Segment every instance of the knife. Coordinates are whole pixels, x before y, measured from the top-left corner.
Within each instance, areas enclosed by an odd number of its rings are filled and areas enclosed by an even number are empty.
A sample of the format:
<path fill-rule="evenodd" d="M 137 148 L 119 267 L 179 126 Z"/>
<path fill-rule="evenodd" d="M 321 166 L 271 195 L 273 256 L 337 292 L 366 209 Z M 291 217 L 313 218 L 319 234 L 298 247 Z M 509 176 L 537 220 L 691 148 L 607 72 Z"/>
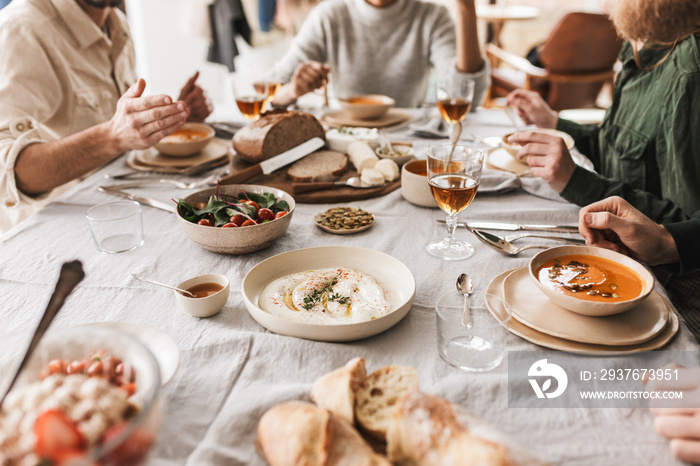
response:
<path fill-rule="evenodd" d="M 335 187 L 341 187 L 348 186 L 357 189 L 365 189 L 383 187 L 385 183 L 378 185 L 372 185 L 364 182 L 358 177 L 352 177 L 347 180 L 341 181 L 320 182 L 298 183 L 292 183 L 292 187 L 293 193 L 301 193 L 318 190 L 327 189 Z"/>
<path fill-rule="evenodd" d="M 519 224 L 483 221 L 470 221 L 466 223 L 462 222 L 457 223 L 457 227 L 465 227 L 469 229 L 503 230 L 506 231 L 519 231 L 523 230 L 534 231 L 543 231 L 569 233 L 578 233 L 578 225 L 564 225 L 532 224 Z M 445 220 L 436 220 L 440 223 L 445 223 Z"/>
<path fill-rule="evenodd" d="M 324 140 L 318 137 L 315 137 L 293 148 L 260 163 L 223 178 L 219 182 L 220 185 L 235 184 L 243 183 L 259 175 L 263 174 L 267 175 L 278 169 L 302 158 L 320 148 L 325 144 Z"/>
<path fill-rule="evenodd" d="M 107 186 L 98 186 L 99 191 L 123 197 L 143 204 L 173 213 L 176 213 L 176 206 L 157 200 L 147 198 L 129 193 L 118 189 Z"/>

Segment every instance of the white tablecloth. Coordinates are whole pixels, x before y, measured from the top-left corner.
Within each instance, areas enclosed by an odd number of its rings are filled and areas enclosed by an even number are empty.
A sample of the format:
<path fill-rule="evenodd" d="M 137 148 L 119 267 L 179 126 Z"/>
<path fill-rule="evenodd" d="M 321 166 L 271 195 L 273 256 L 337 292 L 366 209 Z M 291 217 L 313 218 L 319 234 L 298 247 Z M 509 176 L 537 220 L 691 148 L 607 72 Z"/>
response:
<path fill-rule="evenodd" d="M 506 257 L 486 247 L 461 228 L 456 235 L 473 243 L 477 253 L 466 261 L 444 262 L 427 255 L 424 248 L 429 241 L 444 236 L 445 229 L 435 221 L 445 217 L 440 210 L 417 207 L 405 201 L 398 190 L 384 197 L 351 203 L 375 214 L 376 224 L 364 233 L 342 236 L 328 234 L 314 226 L 312 218 L 330 205 L 298 205 L 288 232 L 269 249 L 246 256 L 223 256 L 203 250 L 186 237 L 173 214 L 144 206 L 145 245 L 133 251 L 115 255 L 102 254 L 94 248 L 84 213 L 90 206 L 116 198 L 96 191 L 106 173 L 119 173 L 127 168 L 122 158 L 107 166 L 53 204 L 0 238 L 0 361 L 7 361 L 22 351 L 50 295 L 62 261 L 81 259 L 87 275 L 52 325 L 60 327 L 99 321 L 129 321 L 156 327 L 173 336 L 181 350 L 180 368 L 171 382 L 163 388 L 166 416 L 150 465 L 201 464 L 253 465 L 264 464 L 255 452 L 253 442 L 259 417 L 274 404 L 291 399 L 307 399 L 313 381 L 357 355 L 365 358 L 370 371 L 390 363 L 416 366 L 423 390 L 444 397 L 474 413 L 543 460 L 554 464 L 593 465 L 674 464 L 666 441 L 654 433 L 651 413 L 642 409 L 508 409 L 506 363 L 490 373 L 466 374 L 447 365 L 437 355 L 433 305 L 440 293 L 453 292 L 456 276 L 465 271 L 474 279 L 473 309 L 483 308 L 483 294 L 492 277 L 506 270 L 526 265 L 535 252 L 527 251 L 516 257 Z M 246 273 L 261 260 L 292 249 L 326 245 L 361 246 L 389 253 L 408 266 L 416 278 L 417 292 L 412 310 L 397 326 L 382 334 L 359 342 L 340 344 L 314 342 L 271 334 L 249 317 L 242 300 L 240 285 Z M 504 195 L 480 194 L 459 218 L 536 223 L 576 224 L 578 207 L 516 190 Z M 138 273 L 172 285 L 193 276 L 212 272 L 225 274 L 231 279 L 231 295 L 223 311 L 210 319 L 196 319 L 178 308 L 170 291 L 133 280 L 129 274 Z M 481 110 L 468 116 L 467 130 L 482 137 L 502 135 L 511 129 L 502 112 Z M 188 192 L 161 186 L 133 191 L 166 201 L 185 196 Z M 675 350 L 698 349 L 692 336 L 684 326 L 668 348 Z M 537 350 L 541 349 L 511 334 L 507 340 L 509 350 Z M 433 141 L 415 141 L 419 158 Z M 406 129 L 391 132 L 392 139 L 406 139 Z"/>

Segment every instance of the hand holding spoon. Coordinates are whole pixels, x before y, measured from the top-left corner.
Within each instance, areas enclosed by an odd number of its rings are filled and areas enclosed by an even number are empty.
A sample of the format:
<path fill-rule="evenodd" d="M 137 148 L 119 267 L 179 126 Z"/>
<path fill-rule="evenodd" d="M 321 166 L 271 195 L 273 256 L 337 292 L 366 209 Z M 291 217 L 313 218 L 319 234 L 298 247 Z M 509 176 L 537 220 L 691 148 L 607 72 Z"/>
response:
<path fill-rule="evenodd" d="M 170 289 L 180 292 L 180 293 L 193 298 L 197 298 L 194 294 L 186 290 L 181 289 L 173 286 L 168 285 L 148 279 L 137 274 L 132 274 L 132 278 L 133 277 L 144 282 L 145 282 Z"/>
<path fill-rule="evenodd" d="M 468 297 L 473 291 L 473 284 L 471 280 L 466 273 L 462 273 L 458 278 L 456 283 L 457 289 L 459 293 L 465 296 L 465 301 L 463 314 L 462 319 L 462 323 L 464 327 L 468 328 L 472 328 L 472 321 L 469 309 Z"/>

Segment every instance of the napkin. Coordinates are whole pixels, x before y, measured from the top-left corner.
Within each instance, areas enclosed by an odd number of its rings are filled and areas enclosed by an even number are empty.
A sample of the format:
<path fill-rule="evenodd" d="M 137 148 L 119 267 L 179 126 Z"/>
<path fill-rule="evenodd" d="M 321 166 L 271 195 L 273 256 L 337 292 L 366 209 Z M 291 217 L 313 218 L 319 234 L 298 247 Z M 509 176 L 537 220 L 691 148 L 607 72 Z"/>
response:
<path fill-rule="evenodd" d="M 426 138 L 449 138 L 450 134 L 450 130 L 441 117 L 434 117 L 423 123 L 414 123 L 409 125 L 409 128 L 414 136 Z"/>
<path fill-rule="evenodd" d="M 526 192 L 535 196 L 564 203 L 568 202 L 552 189 L 543 179 L 530 175 L 526 175 L 519 177 L 513 173 L 500 170 L 484 169 L 482 175 L 478 191 L 479 193 L 496 194 L 503 194 L 517 189 L 521 189 Z"/>

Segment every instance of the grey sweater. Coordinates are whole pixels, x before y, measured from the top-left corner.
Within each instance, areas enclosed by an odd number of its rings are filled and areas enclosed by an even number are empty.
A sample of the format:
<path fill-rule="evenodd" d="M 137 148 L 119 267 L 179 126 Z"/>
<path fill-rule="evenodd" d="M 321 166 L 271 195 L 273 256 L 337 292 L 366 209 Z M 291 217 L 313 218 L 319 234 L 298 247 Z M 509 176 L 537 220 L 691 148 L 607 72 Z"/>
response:
<path fill-rule="evenodd" d="M 475 79 L 474 109 L 481 103 L 489 83 L 489 69 L 486 59 L 481 70 L 473 74 L 457 72 L 456 65 L 455 26 L 445 6 L 418 0 L 399 0 L 385 8 L 376 8 L 362 0 L 325 0 L 314 8 L 306 19 L 284 57 L 274 66 L 274 79 L 288 83 L 298 64 L 311 60 L 327 64 L 331 67 L 331 85 L 336 96 L 342 98 L 371 93 L 388 95 L 394 98 L 398 107 L 418 107 L 426 97 L 431 68 L 435 68 L 437 76 L 454 75 L 455 79 Z"/>

